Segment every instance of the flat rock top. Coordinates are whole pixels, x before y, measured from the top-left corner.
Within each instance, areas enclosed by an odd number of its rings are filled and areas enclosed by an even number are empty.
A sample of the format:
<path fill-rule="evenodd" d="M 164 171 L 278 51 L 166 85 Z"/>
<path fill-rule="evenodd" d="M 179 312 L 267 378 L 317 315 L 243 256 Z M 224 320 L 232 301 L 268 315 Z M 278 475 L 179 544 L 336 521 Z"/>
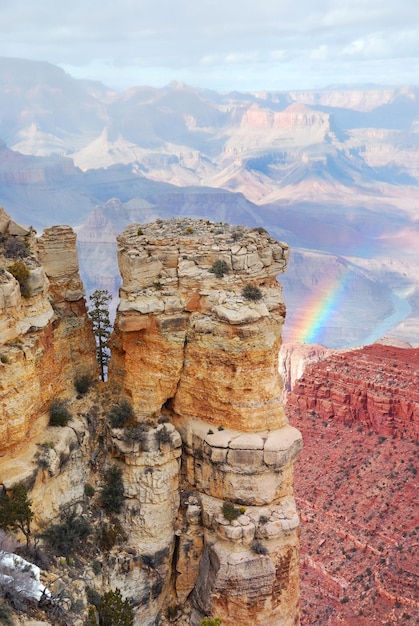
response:
<path fill-rule="evenodd" d="M 173 218 L 169 220 L 159 220 L 146 224 L 135 224 L 127 227 L 123 233 L 118 237 L 118 242 L 133 248 L 147 244 L 158 245 L 175 245 L 182 241 L 193 245 L 225 245 L 227 250 L 237 246 L 238 251 L 243 244 L 247 246 L 253 244 L 257 246 L 278 245 L 277 241 L 263 228 L 252 228 L 244 226 L 237 226 L 222 222 L 213 222 L 201 219 L 185 218 Z M 284 249 L 288 249 L 288 245 L 284 243 L 278 244 Z"/>

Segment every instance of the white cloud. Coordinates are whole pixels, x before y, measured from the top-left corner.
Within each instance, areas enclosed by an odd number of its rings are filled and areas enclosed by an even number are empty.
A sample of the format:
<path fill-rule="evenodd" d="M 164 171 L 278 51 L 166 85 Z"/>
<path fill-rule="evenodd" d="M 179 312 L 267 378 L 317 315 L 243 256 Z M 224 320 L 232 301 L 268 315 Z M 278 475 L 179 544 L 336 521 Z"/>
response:
<path fill-rule="evenodd" d="M 319 60 L 323 61 L 327 60 L 330 56 L 331 54 L 329 46 L 325 45 L 326 44 L 321 44 L 320 46 L 312 50 L 309 55 L 312 60 Z"/>
<path fill-rule="evenodd" d="M 75 75 L 99 79 L 112 86 L 127 87 L 145 76 L 160 84 L 175 79 L 215 88 L 228 82 L 229 74 L 232 88 L 247 89 L 252 81 L 257 89 L 262 88 L 261 81 L 272 84 L 282 80 L 305 87 L 309 80 L 319 85 L 326 79 L 336 83 L 349 75 L 358 75 L 369 81 L 382 82 L 388 80 L 388 63 L 403 76 L 409 76 L 411 84 L 417 81 L 413 68 L 419 58 L 419 5 L 415 0 L 296 0 L 262 0 L 258 3 L 234 0 L 123 0 L 111 2 L 104 0 L 75 0 L 59 3 L 54 0 L 0 0 L 0 56 L 14 56 L 48 61 L 62 66 Z"/>

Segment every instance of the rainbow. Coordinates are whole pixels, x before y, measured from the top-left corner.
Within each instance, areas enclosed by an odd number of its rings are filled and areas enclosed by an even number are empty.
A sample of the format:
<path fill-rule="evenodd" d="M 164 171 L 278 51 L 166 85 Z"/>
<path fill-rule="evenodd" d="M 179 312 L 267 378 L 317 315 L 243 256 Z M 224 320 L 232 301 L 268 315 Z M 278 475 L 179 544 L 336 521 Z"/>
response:
<path fill-rule="evenodd" d="M 329 277 L 325 277 L 322 283 L 318 285 L 308 299 L 301 303 L 303 308 L 302 314 L 293 326 L 290 333 L 293 341 L 301 343 L 322 343 L 325 328 L 339 309 L 346 288 L 352 272 L 347 268 L 345 271 L 337 276 Z"/>

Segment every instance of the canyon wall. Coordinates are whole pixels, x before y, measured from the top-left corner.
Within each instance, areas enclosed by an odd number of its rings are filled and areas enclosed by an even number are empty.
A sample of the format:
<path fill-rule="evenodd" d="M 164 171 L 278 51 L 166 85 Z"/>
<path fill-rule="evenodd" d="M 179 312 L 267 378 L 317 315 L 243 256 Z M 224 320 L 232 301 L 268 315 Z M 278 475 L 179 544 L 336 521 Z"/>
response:
<path fill-rule="evenodd" d="M 307 365 L 302 377 L 295 382 L 289 405 L 293 410 L 314 411 L 322 420 L 335 420 L 349 426 L 355 425 L 374 430 L 384 436 L 401 435 L 418 439 L 419 399 L 417 369 L 419 354 L 418 350 L 378 344 L 373 345 L 349 352 L 330 352 L 320 361 Z"/>
<path fill-rule="evenodd" d="M 181 491 L 184 495 L 178 534 L 175 592 L 179 599 L 193 598 L 192 624 L 197 624 L 204 615 L 220 616 L 226 626 L 265 624 L 278 626 L 298 623 L 298 520 L 292 492 L 292 465 L 301 447 L 301 435 L 287 423 L 281 398 L 282 385 L 278 373 L 278 352 L 285 309 L 276 275 L 286 269 L 288 247 L 273 240 L 265 231 L 183 218 L 128 227 L 118 239 L 118 257 L 122 280 L 112 348 L 110 378 L 132 402 L 138 420 L 156 421 L 162 413 L 175 425 L 183 440 Z M 223 504 L 231 506 L 232 518 L 223 514 Z"/>
<path fill-rule="evenodd" d="M 78 266 L 75 234 L 70 227 L 54 227 L 46 230 L 44 235 L 37 240 L 31 230 L 18 226 L 0 208 L 0 223 L 2 242 L 0 249 L 0 351 L 1 356 L 0 399 L 2 410 L 0 418 L 0 436 L 2 450 L 11 454 L 16 447 L 27 446 L 32 436 L 47 423 L 46 415 L 51 401 L 56 398 L 67 397 L 79 372 L 96 370 L 94 340 L 86 313 L 83 287 L 78 276 Z M 20 286 L 10 269 L 16 262 L 27 269 L 28 276 Z M 18 246 L 20 256 L 17 261 L 7 251 L 9 246 Z"/>
<path fill-rule="evenodd" d="M 419 414 L 418 392 L 419 374 L 419 349 L 375 344 L 360 349 L 324 355 L 321 361 L 307 365 L 303 377 L 298 380 L 287 397 L 287 414 L 291 422 L 302 431 L 304 439 L 304 448 L 295 473 L 295 492 L 301 519 L 301 626 L 343 623 L 348 626 L 377 626 L 384 623 L 417 623 L 419 619 L 417 545 L 419 532 L 417 474 Z"/>
<path fill-rule="evenodd" d="M 287 422 L 282 399 L 282 382 L 278 374 L 278 353 L 285 310 L 277 275 L 287 269 L 288 245 L 276 241 L 263 230 L 190 219 L 175 219 L 128 227 L 118 238 L 118 260 L 123 280 L 112 340 L 112 356 L 107 384 L 97 382 L 96 348 L 79 275 L 75 233 L 67 226 L 48 227 L 38 239 L 32 229 L 21 228 L 2 211 L 0 215 L 0 357 L 0 483 L 7 492 L 20 481 L 28 488 L 32 504 L 34 532 L 66 519 L 66 515 L 82 515 L 91 528 L 75 571 L 67 558 L 65 572 L 60 554 L 51 557 L 51 571 L 46 580 L 65 607 L 67 623 L 78 624 L 74 606 L 87 613 L 89 588 L 100 594 L 117 587 L 133 608 L 136 626 L 164 625 L 177 614 L 177 624 L 198 626 L 204 616 L 220 617 L 226 626 L 291 626 L 299 623 L 299 520 L 293 495 L 293 464 L 301 449 L 301 434 Z M 102 500 L 108 474 L 121 476 L 122 502 L 118 509 L 107 510 Z M 66 426 L 56 427 L 49 425 L 50 407 L 55 399 L 65 400 L 72 416 Z M 128 400 L 132 409 L 129 419 L 117 424 L 111 419 L 112 408 L 121 409 Z M 95 382 L 86 394 L 76 391 L 75 380 L 86 372 Z M 26 278 L 16 274 L 16 260 L 28 269 Z"/>

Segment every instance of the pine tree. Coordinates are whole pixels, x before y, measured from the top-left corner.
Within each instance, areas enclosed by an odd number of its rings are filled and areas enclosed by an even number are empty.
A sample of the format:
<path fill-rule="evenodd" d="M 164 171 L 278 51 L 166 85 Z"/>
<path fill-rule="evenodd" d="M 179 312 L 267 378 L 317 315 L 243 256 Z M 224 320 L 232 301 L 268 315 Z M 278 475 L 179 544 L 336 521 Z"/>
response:
<path fill-rule="evenodd" d="M 101 495 L 101 506 L 109 513 L 120 513 L 124 502 L 124 488 L 122 476 L 122 470 L 116 466 L 112 466 L 105 472 L 105 483 Z"/>
<path fill-rule="evenodd" d="M 101 626 L 133 626 L 134 622 L 133 610 L 128 599 L 123 600 L 120 590 L 116 587 L 115 591 L 106 592 L 102 597 L 98 606 L 99 622 Z"/>
<path fill-rule="evenodd" d="M 0 498 L 0 527 L 4 530 L 10 529 L 16 532 L 20 531 L 25 535 L 27 547 L 30 543 L 31 530 L 30 526 L 33 514 L 31 507 L 32 502 L 29 500 L 26 487 L 22 484 L 17 484 L 12 489 L 10 494 Z"/>
<path fill-rule="evenodd" d="M 104 382 L 106 374 L 106 367 L 110 359 L 110 352 L 108 344 L 108 340 L 111 333 L 111 325 L 109 315 L 108 303 L 112 298 L 108 291 L 104 290 L 97 290 L 89 297 L 93 307 L 89 311 L 89 316 L 93 324 L 93 329 L 96 339 L 96 356 L 100 367 L 101 379 Z"/>

